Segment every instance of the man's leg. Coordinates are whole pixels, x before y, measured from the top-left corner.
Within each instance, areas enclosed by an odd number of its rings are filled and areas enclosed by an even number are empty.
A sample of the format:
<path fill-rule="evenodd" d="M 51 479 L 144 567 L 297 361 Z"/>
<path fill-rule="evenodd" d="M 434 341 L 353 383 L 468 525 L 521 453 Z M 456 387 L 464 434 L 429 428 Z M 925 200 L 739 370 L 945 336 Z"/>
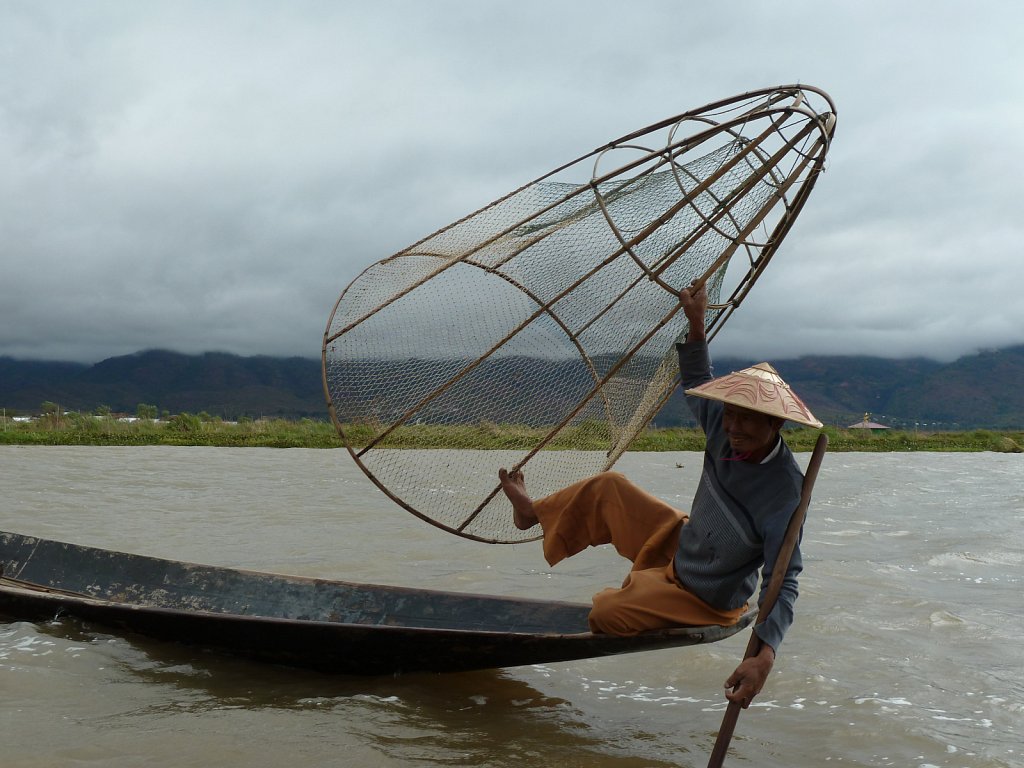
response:
<path fill-rule="evenodd" d="M 682 626 L 733 625 L 743 615 L 745 608 L 728 611 L 717 610 L 681 587 L 675 580 L 671 562 L 667 566 L 631 571 L 621 589 L 607 589 L 595 594 L 589 621 L 592 632 L 620 635 L 631 635 L 648 630 Z"/>
<path fill-rule="evenodd" d="M 578 482 L 539 500 L 530 501 L 521 473 L 507 473 L 503 471 L 499 475 L 506 494 L 512 503 L 517 527 L 539 521 L 544 532 L 544 552 L 546 560 L 552 565 L 591 546 L 612 543 L 620 554 L 632 561 L 637 568 L 645 568 L 670 562 L 676 548 L 679 528 L 687 519 L 686 515 L 636 486 L 620 473 L 606 472 Z"/>

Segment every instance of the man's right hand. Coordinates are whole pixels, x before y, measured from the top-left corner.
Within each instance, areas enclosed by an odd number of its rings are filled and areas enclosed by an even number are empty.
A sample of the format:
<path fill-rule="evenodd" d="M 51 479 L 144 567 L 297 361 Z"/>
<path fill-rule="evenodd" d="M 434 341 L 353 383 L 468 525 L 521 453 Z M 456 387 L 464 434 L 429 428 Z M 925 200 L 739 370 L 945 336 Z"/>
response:
<path fill-rule="evenodd" d="M 690 327 L 687 337 L 687 342 L 700 341 L 705 339 L 705 325 L 708 300 L 705 284 L 701 284 L 699 288 L 695 289 L 691 286 L 680 291 L 679 296 Z"/>

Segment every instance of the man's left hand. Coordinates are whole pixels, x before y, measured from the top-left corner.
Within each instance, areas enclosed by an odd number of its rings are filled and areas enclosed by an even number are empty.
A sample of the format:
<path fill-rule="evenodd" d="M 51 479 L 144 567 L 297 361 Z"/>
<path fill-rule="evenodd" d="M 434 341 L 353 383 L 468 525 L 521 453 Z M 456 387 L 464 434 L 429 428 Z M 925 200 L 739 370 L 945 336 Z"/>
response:
<path fill-rule="evenodd" d="M 770 645 L 763 643 L 760 650 L 756 655 L 744 659 L 725 683 L 726 697 L 732 702 L 738 703 L 745 709 L 750 706 L 754 698 L 762 689 L 773 666 L 775 655 L 774 651 Z"/>

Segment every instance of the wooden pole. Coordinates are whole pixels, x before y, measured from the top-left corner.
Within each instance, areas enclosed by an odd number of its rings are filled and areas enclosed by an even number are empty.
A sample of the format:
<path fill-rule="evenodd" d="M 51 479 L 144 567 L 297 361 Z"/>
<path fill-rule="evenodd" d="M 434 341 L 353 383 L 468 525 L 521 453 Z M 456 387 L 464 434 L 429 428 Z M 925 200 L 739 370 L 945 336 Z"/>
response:
<path fill-rule="evenodd" d="M 823 458 L 827 448 L 828 438 L 825 433 L 820 433 L 818 437 L 805 474 L 801 492 L 801 499 L 790 520 L 782 546 L 755 623 L 759 624 L 766 620 L 775 604 L 799 537 L 811 498 L 811 493 Z M 741 709 L 740 703 L 730 701 L 726 711 L 707 768 L 720 768 L 723 764 Z M 761 646 L 761 641 L 753 630 L 743 658 L 747 659 L 757 654 Z"/>

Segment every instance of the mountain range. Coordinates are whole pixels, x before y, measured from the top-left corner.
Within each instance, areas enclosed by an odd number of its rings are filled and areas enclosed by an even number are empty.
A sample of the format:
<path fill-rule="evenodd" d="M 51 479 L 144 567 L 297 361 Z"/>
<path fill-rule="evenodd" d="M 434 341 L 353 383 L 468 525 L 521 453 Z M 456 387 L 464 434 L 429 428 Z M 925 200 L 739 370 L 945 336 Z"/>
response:
<path fill-rule="evenodd" d="M 106 406 L 114 412 L 134 414 L 139 404 L 149 404 L 166 413 L 207 413 L 224 418 L 327 418 L 319 360 L 299 357 L 240 356 L 216 352 L 192 355 L 160 350 L 152 350 L 110 358 L 95 364 L 29 361 L 0 356 L 0 406 L 11 413 L 39 413 L 44 402 L 52 402 L 66 410 L 93 411 Z M 828 425 L 847 426 L 870 414 L 871 420 L 893 427 L 938 430 L 987 428 L 992 429 L 1020 429 L 1024 423 L 1024 345 L 970 354 L 948 364 L 921 358 L 899 359 L 853 356 L 806 356 L 772 363 L 820 419 Z M 678 390 L 652 422 L 661 427 L 693 424 Z M 714 361 L 717 373 L 740 369 L 758 361 L 724 358 Z M 508 380 L 500 362 L 489 371 L 497 387 Z M 372 361 L 377 366 L 407 367 L 416 361 Z M 569 366 L 563 374 L 567 377 L 578 375 Z M 481 394 L 493 398 L 493 389 Z"/>

